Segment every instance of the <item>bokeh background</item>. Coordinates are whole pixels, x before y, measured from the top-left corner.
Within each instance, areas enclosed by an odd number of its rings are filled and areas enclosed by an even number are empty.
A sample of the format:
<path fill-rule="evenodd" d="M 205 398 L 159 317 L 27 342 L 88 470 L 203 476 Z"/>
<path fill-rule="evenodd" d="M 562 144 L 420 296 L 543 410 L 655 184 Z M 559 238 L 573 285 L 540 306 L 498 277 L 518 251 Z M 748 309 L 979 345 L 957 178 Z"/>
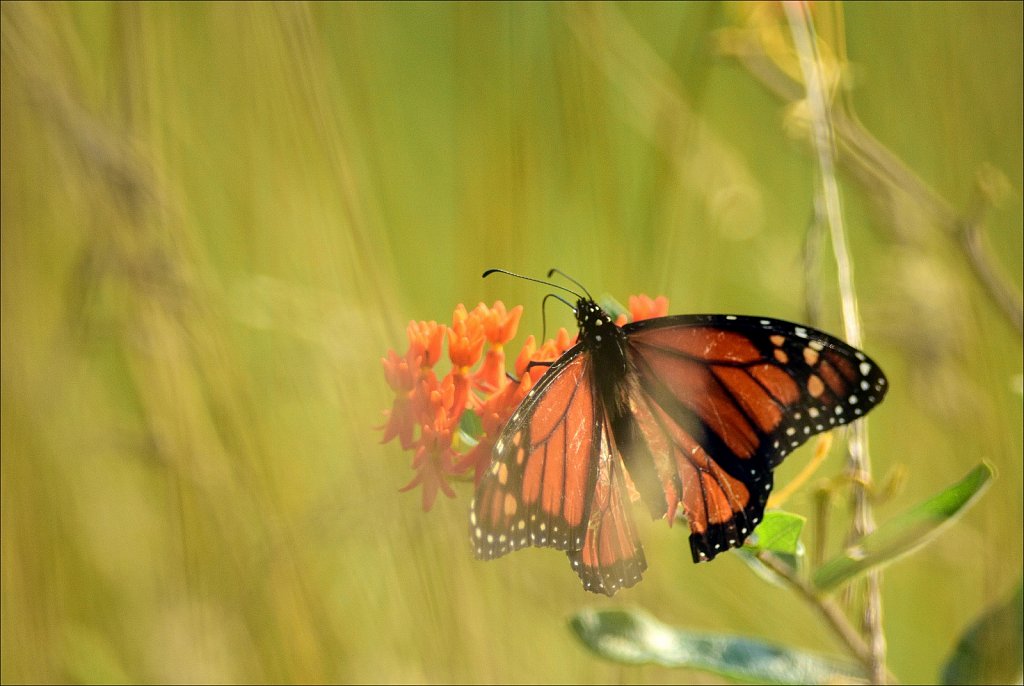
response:
<path fill-rule="evenodd" d="M 2 681 L 143 682 L 648 682 L 717 680 L 709 675 L 603 663 L 576 643 L 565 621 L 578 608 L 633 605 L 687 629 L 740 633 L 835 654 L 841 647 L 795 595 L 755 577 L 735 554 L 697 567 L 690 562 L 685 528 L 641 523 L 650 568 L 642 584 L 611 599 L 586 594 L 559 552 L 528 550 L 488 564 L 473 561 L 466 533 L 470 483 L 425 515 L 418 494 L 397 492 L 412 477 L 407 454 L 376 431 L 392 398 L 378 361 L 388 348 L 403 349 L 409 319 L 449 320 L 455 304 L 498 300 L 527 307 L 517 342 L 540 331 L 542 286 L 479 274 L 492 266 L 538 275 L 557 265 L 601 295 L 666 294 L 674 312 L 736 312 L 808 320 L 841 334 L 836 283 L 828 246 L 814 243 L 816 170 L 783 13 L 777 4 L 304 3 L 4 3 L 2 7 L 2 609 Z M 821 54 L 846 125 L 839 170 L 867 351 L 887 369 L 893 391 L 869 422 L 878 490 L 902 472 L 903 484 L 874 507 L 882 521 L 954 482 L 982 459 L 996 465 L 998 480 L 967 516 L 928 547 L 886 569 L 883 584 L 891 669 L 905 682 L 932 682 L 960 632 L 1020 579 L 1022 559 L 1022 423 L 1019 291 L 1022 280 L 1022 4 L 974 3 L 816 5 Z M 833 551 L 850 518 L 842 497 L 827 520 Z M 812 517 L 816 480 L 786 505 Z M 819 474 L 825 480 L 843 472 L 841 439 Z M 778 469 L 782 484 L 809 459 L 805 447 Z M 571 325 L 571 312 L 549 306 L 549 325 Z"/>

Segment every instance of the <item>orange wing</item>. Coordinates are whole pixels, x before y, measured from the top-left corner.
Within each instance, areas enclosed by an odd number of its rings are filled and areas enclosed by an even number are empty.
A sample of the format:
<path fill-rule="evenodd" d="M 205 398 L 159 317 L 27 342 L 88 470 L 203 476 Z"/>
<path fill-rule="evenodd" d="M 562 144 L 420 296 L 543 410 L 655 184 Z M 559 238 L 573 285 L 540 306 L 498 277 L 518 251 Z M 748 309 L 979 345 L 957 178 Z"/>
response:
<path fill-rule="evenodd" d="M 582 549 L 568 552 L 570 562 L 587 590 L 612 596 L 620 588 L 628 588 L 639 582 L 646 567 L 646 560 L 627 507 L 627 494 L 620 457 L 612 451 L 607 430 L 603 430 L 598 469 L 599 473 L 589 522 Z"/>
<path fill-rule="evenodd" d="M 591 358 L 579 344 L 564 354 L 541 379 L 508 422 L 495 445 L 493 462 L 478 486 L 470 514 L 470 533 L 477 559 L 488 560 L 527 546 L 550 547 L 566 551 L 573 567 L 587 589 L 612 595 L 618 588 L 634 585 L 647 566 L 628 511 L 620 458 L 615 453 L 603 405 L 593 386 Z"/>
<path fill-rule="evenodd" d="M 882 400 L 887 389 L 884 374 L 863 353 L 819 331 L 779 320 L 719 315 L 688 315 L 643 321 L 623 327 L 628 337 L 631 374 L 629 411 L 619 432 L 634 437 L 624 452 L 625 463 L 653 515 L 674 515 L 680 502 L 691 529 L 690 543 L 694 561 L 709 560 L 730 547 L 739 547 L 761 519 L 773 483 L 772 470 L 788 453 L 814 435 L 857 418 Z"/>

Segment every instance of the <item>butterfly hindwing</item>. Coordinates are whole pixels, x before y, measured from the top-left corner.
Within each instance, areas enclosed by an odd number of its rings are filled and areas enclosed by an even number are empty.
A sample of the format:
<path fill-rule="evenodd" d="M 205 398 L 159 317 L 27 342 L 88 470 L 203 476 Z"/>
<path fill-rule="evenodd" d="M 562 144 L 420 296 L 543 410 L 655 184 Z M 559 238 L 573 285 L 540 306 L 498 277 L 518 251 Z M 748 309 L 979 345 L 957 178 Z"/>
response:
<path fill-rule="evenodd" d="M 582 548 L 577 551 L 572 550 L 567 553 L 571 564 L 587 590 L 612 596 L 620 588 L 628 588 L 639 582 L 646 567 L 646 560 L 629 511 L 621 461 L 611 448 L 609 432 L 605 428 L 602 432 L 602 441 L 598 466 L 599 471 L 589 523 Z"/>

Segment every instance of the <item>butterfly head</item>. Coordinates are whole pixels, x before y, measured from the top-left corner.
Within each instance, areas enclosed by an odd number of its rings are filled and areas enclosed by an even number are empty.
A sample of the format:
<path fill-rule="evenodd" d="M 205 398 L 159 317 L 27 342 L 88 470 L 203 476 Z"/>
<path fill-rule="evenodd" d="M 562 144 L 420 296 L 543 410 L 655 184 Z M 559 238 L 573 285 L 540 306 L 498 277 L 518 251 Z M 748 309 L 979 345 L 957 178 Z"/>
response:
<path fill-rule="evenodd" d="M 587 298 L 582 298 L 577 301 L 575 310 L 576 318 L 580 333 L 580 340 L 598 343 L 607 338 L 615 335 L 617 328 L 613 320 L 594 300 Z"/>

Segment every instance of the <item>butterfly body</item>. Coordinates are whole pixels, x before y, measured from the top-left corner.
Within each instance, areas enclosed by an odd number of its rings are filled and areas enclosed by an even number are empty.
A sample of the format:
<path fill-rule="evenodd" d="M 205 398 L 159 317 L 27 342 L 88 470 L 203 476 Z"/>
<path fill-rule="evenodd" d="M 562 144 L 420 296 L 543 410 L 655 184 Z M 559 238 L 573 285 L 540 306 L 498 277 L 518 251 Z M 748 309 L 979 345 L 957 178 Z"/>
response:
<path fill-rule="evenodd" d="M 470 532 L 476 557 L 488 560 L 529 545 L 564 550 L 586 589 L 611 595 L 638 582 L 647 565 L 628 507 L 630 482 L 653 517 L 673 519 L 680 509 L 690 525 L 690 545 L 694 562 L 710 560 L 723 551 L 740 546 L 760 521 L 773 483 L 772 470 L 792 450 L 813 435 L 854 420 L 882 400 L 887 389 L 883 372 L 863 353 L 826 334 L 804 326 L 774 319 L 725 315 L 682 315 L 649 319 L 618 326 L 592 299 L 582 297 L 576 305 L 579 341 L 552 364 L 511 417 L 496 441 L 491 466 L 479 482 L 470 515 Z"/>

